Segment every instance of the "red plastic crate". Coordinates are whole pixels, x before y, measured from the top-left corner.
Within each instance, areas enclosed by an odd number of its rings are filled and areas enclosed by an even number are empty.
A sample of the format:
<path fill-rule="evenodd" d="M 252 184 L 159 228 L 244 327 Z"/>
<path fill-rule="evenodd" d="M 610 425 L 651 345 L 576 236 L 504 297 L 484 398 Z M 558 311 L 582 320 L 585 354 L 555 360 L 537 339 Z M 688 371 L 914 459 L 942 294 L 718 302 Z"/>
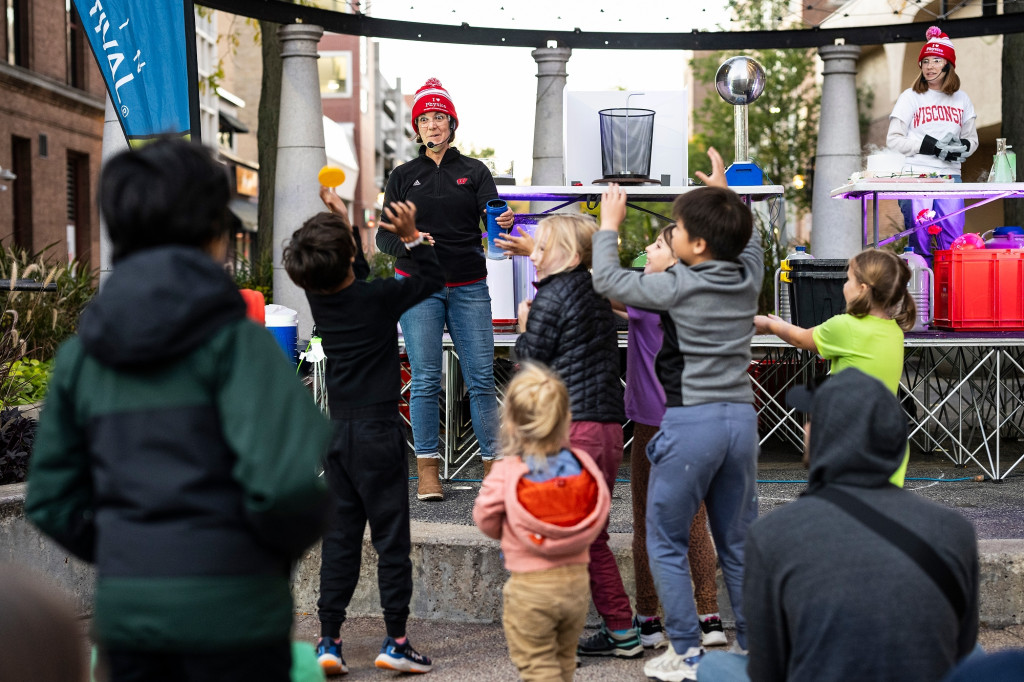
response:
<path fill-rule="evenodd" d="M 933 325 L 940 328 L 985 331 L 1024 330 L 1024 249 L 976 249 L 972 250 L 940 250 L 934 252 L 935 294 L 935 309 L 933 313 Z"/>

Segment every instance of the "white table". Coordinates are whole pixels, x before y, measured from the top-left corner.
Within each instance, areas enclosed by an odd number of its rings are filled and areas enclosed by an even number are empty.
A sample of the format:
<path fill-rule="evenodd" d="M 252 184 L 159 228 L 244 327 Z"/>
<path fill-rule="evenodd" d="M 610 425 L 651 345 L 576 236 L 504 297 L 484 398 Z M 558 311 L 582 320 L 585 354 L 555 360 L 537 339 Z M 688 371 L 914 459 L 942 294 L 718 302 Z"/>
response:
<path fill-rule="evenodd" d="M 1024 183 L 967 183 L 937 182 L 930 179 L 879 179 L 860 180 L 832 190 L 831 196 L 835 198 L 860 200 L 862 213 L 862 246 L 878 245 L 879 213 L 878 200 L 893 200 L 919 198 L 959 198 L 980 200 L 962 209 L 966 211 L 1000 199 L 1024 197 Z M 869 239 L 868 202 L 873 204 L 872 218 L 873 230 L 873 239 Z M 891 241 L 909 233 L 908 229 L 887 239 Z M 931 223 L 922 223 L 919 227 Z"/>

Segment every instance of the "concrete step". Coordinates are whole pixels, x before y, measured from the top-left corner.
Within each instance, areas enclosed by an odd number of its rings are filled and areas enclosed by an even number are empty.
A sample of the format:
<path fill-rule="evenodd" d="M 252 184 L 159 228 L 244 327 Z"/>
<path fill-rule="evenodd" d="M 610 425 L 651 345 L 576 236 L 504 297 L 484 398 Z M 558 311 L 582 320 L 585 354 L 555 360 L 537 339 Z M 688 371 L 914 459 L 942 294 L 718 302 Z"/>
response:
<path fill-rule="evenodd" d="M 497 542 L 484 537 L 474 526 L 416 521 L 412 522 L 414 592 L 410 607 L 412 617 L 470 623 L 501 621 L 501 588 L 507 578 Z M 17 562 L 54 581 L 73 601 L 82 614 L 90 613 L 94 575 L 92 567 L 75 559 L 35 529 L 23 516 L 24 485 L 0 486 L 0 561 Z M 987 627 L 1000 628 L 1024 623 L 1024 540 L 987 539 L 979 541 L 981 586 L 980 619 Z M 299 561 L 292 581 L 297 614 L 315 614 L 319 588 L 320 549 L 316 545 Z M 350 616 L 374 616 L 380 614 L 379 595 L 376 586 L 376 556 L 367 534 L 364 539 L 360 581 L 349 609 Z M 630 533 L 612 533 L 610 539 L 628 594 L 635 593 Z M 727 596 L 719 574 L 719 601 L 724 622 L 732 622 Z M 592 610 L 589 622 L 598 622 Z"/>

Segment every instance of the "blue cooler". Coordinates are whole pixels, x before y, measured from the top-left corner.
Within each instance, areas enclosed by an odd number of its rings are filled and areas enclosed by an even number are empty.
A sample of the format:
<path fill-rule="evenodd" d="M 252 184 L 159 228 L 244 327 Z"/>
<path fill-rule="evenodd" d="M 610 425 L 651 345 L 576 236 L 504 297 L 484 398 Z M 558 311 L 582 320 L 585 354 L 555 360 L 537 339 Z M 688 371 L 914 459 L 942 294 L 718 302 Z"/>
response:
<path fill-rule="evenodd" d="M 278 304 L 270 304 L 265 307 L 265 326 L 273 335 L 286 356 L 293 365 L 297 365 L 298 359 L 297 338 L 298 312 L 294 310 Z"/>

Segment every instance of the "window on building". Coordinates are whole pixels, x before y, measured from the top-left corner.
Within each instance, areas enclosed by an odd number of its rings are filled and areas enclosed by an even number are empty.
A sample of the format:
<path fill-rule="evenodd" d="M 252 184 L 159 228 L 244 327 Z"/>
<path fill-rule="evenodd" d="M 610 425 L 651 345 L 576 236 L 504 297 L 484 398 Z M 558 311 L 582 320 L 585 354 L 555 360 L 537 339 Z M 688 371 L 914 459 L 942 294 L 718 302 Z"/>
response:
<path fill-rule="evenodd" d="M 29 68 L 29 0 L 5 0 L 6 38 L 6 61 L 11 64 Z"/>
<path fill-rule="evenodd" d="M 351 97 L 352 91 L 352 56 L 350 51 L 339 51 L 337 52 L 322 52 L 318 61 L 318 67 L 321 97 L 327 98 L 338 97 Z"/>
<path fill-rule="evenodd" d="M 66 213 L 68 260 L 88 261 L 90 257 L 91 238 L 89 170 L 89 155 L 68 149 L 66 167 Z"/>
<path fill-rule="evenodd" d="M 32 206 L 31 139 L 17 136 L 11 138 L 12 170 L 18 178 L 11 185 L 13 204 L 13 241 L 15 245 L 24 249 L 31 253 L 33 249 L 32 230 Z"/>
<path fill-rule="evenodd" d="M 66 4 L 67 48 L 67 83 L 74 88 L 85 89 L 86 85 L 85 79 L 88 44 L 86 35 L 84 32 L 80 18 L 71 0 L 65 0 Z"/>

